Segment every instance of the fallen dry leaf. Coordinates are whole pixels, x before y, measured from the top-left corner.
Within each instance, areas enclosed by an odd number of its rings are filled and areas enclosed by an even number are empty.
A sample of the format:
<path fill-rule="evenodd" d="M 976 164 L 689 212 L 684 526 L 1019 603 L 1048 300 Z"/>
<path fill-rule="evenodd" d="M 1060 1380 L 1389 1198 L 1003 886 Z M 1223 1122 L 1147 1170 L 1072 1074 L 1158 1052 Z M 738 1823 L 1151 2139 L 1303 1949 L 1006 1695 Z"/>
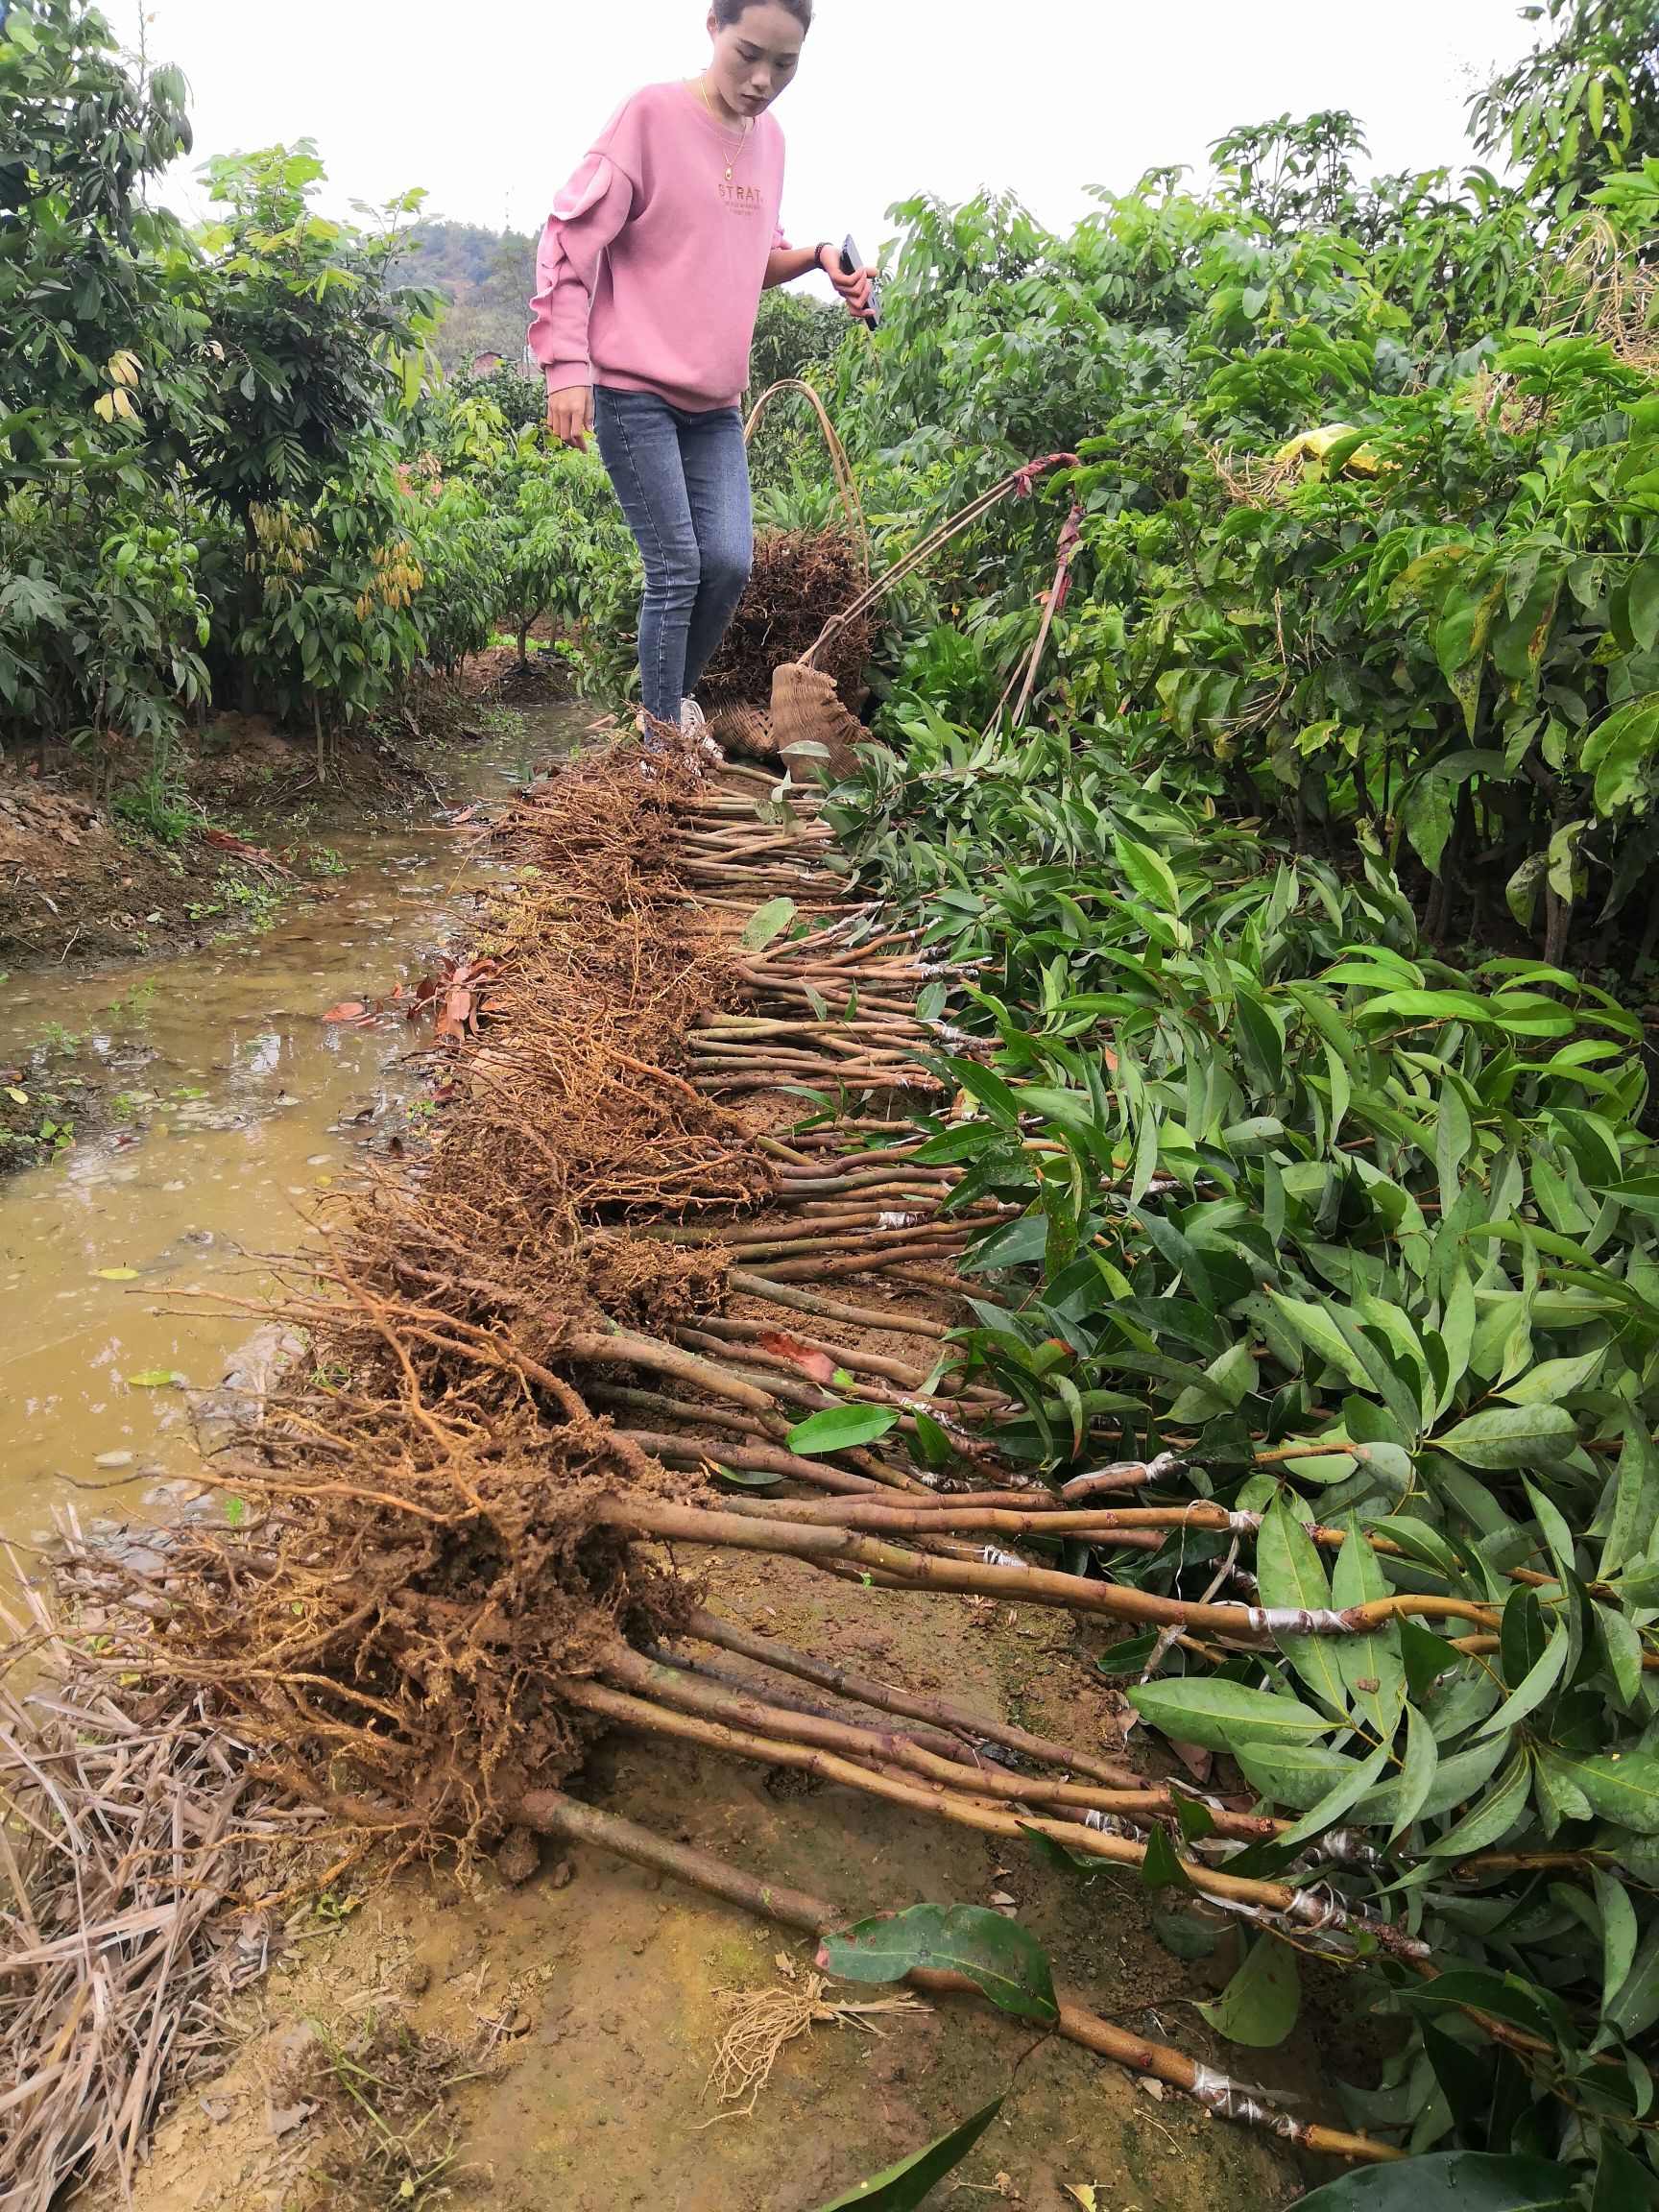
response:
<path fill-rule="evenodd" d="M 814 1350 L 783 1331 L 765 1334 L 758 1340 L 761 1348 L 775 1356 L 787 1358 L 812 1380 L 825 1386 L 832 1382 L 837 1372 L 833 1360 L 827 1355 Z"/>
<path fill-rule="evenodd" d="M 354 1022 L 362 1018 L 369 1011 L 363 1002 L 348 1001 L 335 1006 L 323 1016 L 324 1022 L 329 1024 L 340 1024 Z"/>
<path fill-rule="evenodd" d="M 1214 1755 L 1210 1750 L 1170 1739 L 1170 1747 L 1199 1784 L 1209 1781 L 1214 1767 Z"/>

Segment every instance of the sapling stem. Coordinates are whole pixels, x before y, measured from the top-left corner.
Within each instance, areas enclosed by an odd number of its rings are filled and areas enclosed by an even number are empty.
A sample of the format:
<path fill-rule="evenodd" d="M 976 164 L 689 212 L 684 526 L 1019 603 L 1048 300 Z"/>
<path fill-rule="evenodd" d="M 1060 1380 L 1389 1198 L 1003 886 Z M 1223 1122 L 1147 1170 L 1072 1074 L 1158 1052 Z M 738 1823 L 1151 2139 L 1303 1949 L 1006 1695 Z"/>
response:
<path fill-rule="evenodd" d="M 536 1791 L 517 1801 L 511 1810 L 513 1821 L 533 1832 L 607 1851 L 717 1897 L 756 1917 L 824 1938 L 848 1924 L 848 1914 L 834 1905 L 769 1881 L 762 1882 L 708 1854 L 656 1836 L 636 1824 L 583 1805 L 556 1791 Z M 1058 2030 L 1065 2038 L 1140 2076 L 1159 2080 L 1225 2117 L 1260 2128 L 1318 2154 L 1374 2163 L 1398 2160 L 1404 2153 L 1364 2136 L 1307 2124 L 1273 2106 L 1267 2092 L 1244 2088 L 1219 2076 L 1173 2047 L 1130 2034 L 1061 1992 Z M 958 1994 L 981 2000 L 983 1993 L 964 1977 L 924 1967 L 905 1977 L 910 1985 L 937 1994 Z"/>
<path fill-rule="evenodd" d="M 686 1632 L 692 1639 L 808 1683 L 850 1700 L 964 1736 L 969 1742 L 992 1742 L 1038 1764 L 1084 1774 L 1110 1787 L 1138 1788 L 1141 1780 L 1133 1768 L 974 1711 L 954 1700 L 902 1689 L 802 1652 L 773 1639 L 760 1637 L 702 1608 L 689 1617 Z"/>

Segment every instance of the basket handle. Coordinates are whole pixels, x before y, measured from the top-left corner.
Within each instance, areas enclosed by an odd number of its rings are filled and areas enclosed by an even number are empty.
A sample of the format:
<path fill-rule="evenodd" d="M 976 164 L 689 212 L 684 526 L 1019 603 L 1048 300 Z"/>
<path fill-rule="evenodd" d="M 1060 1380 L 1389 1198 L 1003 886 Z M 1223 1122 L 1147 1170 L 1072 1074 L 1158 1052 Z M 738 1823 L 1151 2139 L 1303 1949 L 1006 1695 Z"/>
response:
<path fill-rule="evenodd" d="M 801 378 L 785 378 L 775 383 L 759 396 L 743 429 L 746 446 L 750 445 L 768 406 L 781 396 L 791 392 L 806 395 L 822 428 L 850 531 L 854 537 L 863 576 L 868 579 L 871 573 L 871 547 L 867 524 L 848 453 L 820 395 L 810 383 Z"/>

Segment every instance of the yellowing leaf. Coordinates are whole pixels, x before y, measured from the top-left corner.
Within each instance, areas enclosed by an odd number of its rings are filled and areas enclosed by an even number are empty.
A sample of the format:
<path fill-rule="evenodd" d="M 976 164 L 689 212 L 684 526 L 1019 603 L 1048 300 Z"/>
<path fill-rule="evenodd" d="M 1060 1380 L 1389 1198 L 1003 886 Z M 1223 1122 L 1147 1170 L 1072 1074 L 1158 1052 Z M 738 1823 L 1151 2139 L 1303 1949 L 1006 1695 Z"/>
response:
<path fill-rule="evenodd" d="M 147 1389 L 156 1389 L 171 1387 L 184 1387 L 186 1381 L 184 1376 L 175 1371 L 159 1370 L 151 1370 L 132 1375 L 127 1379 L 131 1386 Z"/>
<path fill-rule="evenodd" d="M 130 1267 L 112 1267 L 97 1270 L 98 1279 L 109 1282 L 128 1282 L 139 1280 L 138 1271 Z"/>

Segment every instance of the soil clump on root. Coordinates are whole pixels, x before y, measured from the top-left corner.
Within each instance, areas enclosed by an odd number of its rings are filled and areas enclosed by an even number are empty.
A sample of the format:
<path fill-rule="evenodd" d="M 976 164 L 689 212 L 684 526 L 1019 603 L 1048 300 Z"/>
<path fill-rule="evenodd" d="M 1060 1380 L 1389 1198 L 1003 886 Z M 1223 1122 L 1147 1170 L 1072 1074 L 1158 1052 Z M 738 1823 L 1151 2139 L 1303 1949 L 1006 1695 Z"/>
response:
<path fill-rule="evenodd" d="M 764 533 L 757 541 L 754 569 L 733 621 L 703 681 L 711 728 L 719 741 L 739 757 L 777 758 L 768 725 L 774 671 L 784 662 L 799 661 L 817 642 L 830 618 L 857 599 L 867 582 L 850 537 L 834 528 L 812 532 Z M 835 629 L 815 662 L 833 683 L 841 704 L 857 716 L 867 696 L 864 673 L 874 634 L 868 614 Z"/>

